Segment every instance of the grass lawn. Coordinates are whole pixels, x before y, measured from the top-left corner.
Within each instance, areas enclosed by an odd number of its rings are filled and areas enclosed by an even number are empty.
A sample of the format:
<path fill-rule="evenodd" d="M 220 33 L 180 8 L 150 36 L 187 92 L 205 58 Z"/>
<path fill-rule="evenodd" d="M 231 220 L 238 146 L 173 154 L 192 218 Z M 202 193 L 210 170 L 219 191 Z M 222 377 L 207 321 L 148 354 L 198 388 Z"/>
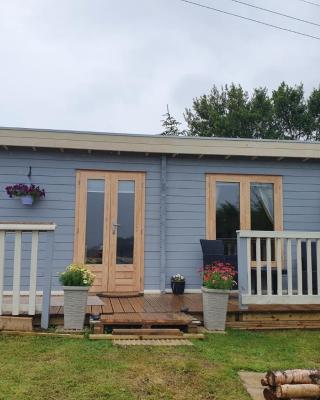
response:
<path fill-rule="evenodd" d="M 194 341 L 194 347 L 142 347 L 116 348 L 106 341 L 95 341 L 40 337 L 26 337 L 0 336 L 0 400 L 7 400 L 48 400 L 55 399 L 59 400 L 128 399 L 171 399 L 178 400 L 229 399 L 240 400 L 249 399 L 239 381 L 237 374 L 238 370 L 264 371 L 271 369 L 299 368 L 303 367 L 312 368 L 320 365 L 320 332 L 302 331 L 256 333 L 233 331 L 229 331 L 227 335 L 213 334 L 204 341 Z"/>

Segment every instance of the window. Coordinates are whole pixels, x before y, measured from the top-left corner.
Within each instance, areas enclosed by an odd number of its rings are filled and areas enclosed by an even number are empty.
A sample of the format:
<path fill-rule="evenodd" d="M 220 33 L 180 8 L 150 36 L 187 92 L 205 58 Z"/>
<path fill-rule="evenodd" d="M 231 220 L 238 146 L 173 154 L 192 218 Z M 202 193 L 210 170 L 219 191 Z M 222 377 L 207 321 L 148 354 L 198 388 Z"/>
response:
<path fill-rule="evenodd" d="M 207 174 L 207 219 L 206 223 L 207 239 L 223 239 L 225 248 L 225 254 L 236 254 L 236 230 L 282 230 L 282 178 L 278 176 L 240 175 L 219 175 Z"/>

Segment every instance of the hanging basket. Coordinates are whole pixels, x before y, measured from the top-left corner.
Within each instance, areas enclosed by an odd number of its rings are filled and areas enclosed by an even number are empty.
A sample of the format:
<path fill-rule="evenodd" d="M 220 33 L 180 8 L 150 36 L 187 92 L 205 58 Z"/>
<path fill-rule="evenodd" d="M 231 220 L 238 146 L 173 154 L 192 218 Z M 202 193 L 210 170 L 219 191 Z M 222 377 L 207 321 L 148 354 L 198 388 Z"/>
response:
<path fill-rule="evenodd" d="M 30 206 L 34 203 L 34 201 L 45 197 L 45 190 L 40 188 L 40 187 L 33 184 L 27 185 L 29 184 L 23 184 L 22 183 L 18 184 L 10 185 L 5 188 L 7 195 L 11 198 L 20 198 L 20 200 L 23 205 Z"/>
<path fill-rule="evenodd" d="M 28 195 L 24 196 L 21 196 L 21 203 L 24 205 L 30 206 L 31 205 L 34 203 L 34 198 L 32 196 Z"/>

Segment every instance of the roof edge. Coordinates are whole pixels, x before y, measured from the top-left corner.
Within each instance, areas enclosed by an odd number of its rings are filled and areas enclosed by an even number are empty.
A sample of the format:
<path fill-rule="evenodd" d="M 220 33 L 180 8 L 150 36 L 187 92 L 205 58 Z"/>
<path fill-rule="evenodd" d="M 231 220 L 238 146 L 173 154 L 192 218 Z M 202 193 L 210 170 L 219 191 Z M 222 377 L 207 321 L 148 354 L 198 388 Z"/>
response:
<path fill-rule="evenodd" d="M 203 137 L 186 137 L 154 135 L 119 133 L 96 132 L 65 130 L 0 127 L 0 146 L 6 148 L 11 147 L 56 148 L 65 149 L 115 151 L 147 153 L 209 155 L 258 157 L 299 158 L 320 158 L 320 142 L 260 139 Z"/>

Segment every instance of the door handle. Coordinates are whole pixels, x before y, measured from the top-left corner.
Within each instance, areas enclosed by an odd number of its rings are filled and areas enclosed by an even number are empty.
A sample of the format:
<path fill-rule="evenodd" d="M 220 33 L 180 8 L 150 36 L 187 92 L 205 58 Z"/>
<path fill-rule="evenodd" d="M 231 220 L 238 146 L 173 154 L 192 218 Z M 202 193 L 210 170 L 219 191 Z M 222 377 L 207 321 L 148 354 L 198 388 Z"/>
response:
<path fill-rule="evenodd" d="M 116 223 L 111 224 L 113 225 L 112 231 L 114 235 L 116 232 L 118 227 L 120 227 L 120 224 Z"/>

